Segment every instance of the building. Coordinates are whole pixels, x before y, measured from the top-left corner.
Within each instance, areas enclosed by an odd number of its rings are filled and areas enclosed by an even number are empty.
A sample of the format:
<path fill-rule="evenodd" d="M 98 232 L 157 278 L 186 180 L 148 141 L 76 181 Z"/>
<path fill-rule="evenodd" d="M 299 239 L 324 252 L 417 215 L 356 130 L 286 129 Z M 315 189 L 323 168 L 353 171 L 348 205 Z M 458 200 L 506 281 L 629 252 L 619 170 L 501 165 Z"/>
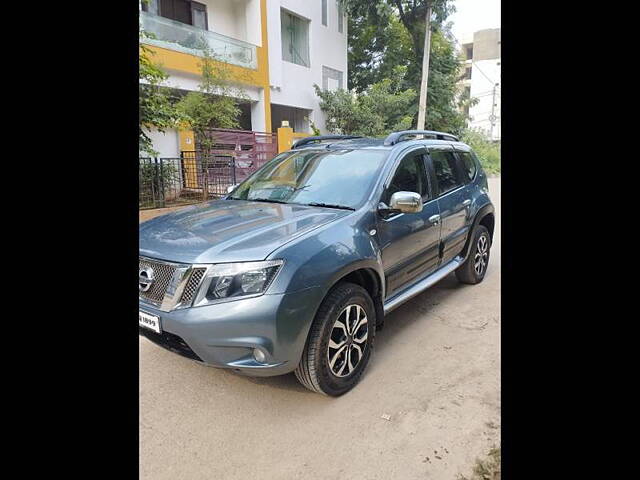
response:
<path fill-rule="evenodd" d="M 141 40 L 154 52 L 153 59 L 170 75 L 165 85 L 183 91 L 198 90 L 200 74 L 199 64 L 203 45 L 207 45 L 219 60 L 227 64 L 234 83 L 240 84 L 250 99 L 240 106 L 243 113 L 240 122 L 243 130 L 272 133 L 286 120 L 297 134 L 309 134 L 311 121 L 324 132 L 325 120 L 313 87 L 314 83 L 326 89 L 346 88 L 347 68 L 347 20 L 335 0 L 203 0 L 199 2 L 187 0 L 151 0 L 141 4 L 140 21 L 142 28 L 155 36 Z M 194 136 L 189 132 L 170 131 L 165 134 L 151 131 L 155 148 L 161 156 L 174 157 L 182 150 L 193 150 Z"/>
<path fill-rule="evenodd" d="M 468 127 L 484 130 L 494 140 L 500 140 L 501 134 L 500 115 L 501 50 L 501 39 L 500 28 L 477 31 L 462 42 L 462 53 L 464 60 L 464 74 L 461 82 L 466 93 L 472 98 L 476 98 L 479 102 L 467 111 L 470 118 Z"/>

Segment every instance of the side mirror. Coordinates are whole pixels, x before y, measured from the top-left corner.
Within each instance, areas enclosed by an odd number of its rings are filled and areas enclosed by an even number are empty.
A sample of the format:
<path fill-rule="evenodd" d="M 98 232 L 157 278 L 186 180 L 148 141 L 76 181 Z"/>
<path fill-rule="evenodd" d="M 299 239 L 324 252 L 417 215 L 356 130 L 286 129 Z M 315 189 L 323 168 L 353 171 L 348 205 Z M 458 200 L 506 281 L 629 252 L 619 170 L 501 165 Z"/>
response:
<path fill-rule="evenodd" d="M 228 194 L 232 192 L 239 184 L 236 184 L 232 185 L 228 187 L 227 188 L 227 192 Z"/>
<path fill-rule="evenodd" d="M 400 191 L 392 194 L 390 201 L 390 209 L 398 211 L 402 213 L 418 213 L 422 211 L 423 207 L 422 199 L 419 193 L 404 191 Z"/>

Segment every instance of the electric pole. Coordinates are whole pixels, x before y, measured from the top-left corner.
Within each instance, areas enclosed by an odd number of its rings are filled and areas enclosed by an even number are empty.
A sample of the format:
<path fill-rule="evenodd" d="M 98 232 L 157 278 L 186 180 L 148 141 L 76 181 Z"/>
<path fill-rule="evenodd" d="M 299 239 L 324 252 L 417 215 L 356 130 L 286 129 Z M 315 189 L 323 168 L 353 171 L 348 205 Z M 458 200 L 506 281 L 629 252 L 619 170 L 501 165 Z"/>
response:
<path fill-rule="evenodd" d="M 492 141 L 493 139 L 493 132 L 494 126 L 496 122 L 495 110 L 496 102 L 496 88 L 497 84 L 494 84 L 493 89 L 491 114 L 489 118 L 491 127 L 490 130 L 490 137 Z"/>
<path fill-rule="evenodd" d="M 417 130 L 424 130 L 425 126 L 427 97 L 427 90 L 429 67 L 430 41 L 431 33 L 430 27 L 431 11 L 432 13 L 431 1 L 429 1 L 427 5 L 427 9 L 425 21 L 426 25 L 422 68 L 422 76 L 420 92 L 418 117 L 417 126 Z"/>

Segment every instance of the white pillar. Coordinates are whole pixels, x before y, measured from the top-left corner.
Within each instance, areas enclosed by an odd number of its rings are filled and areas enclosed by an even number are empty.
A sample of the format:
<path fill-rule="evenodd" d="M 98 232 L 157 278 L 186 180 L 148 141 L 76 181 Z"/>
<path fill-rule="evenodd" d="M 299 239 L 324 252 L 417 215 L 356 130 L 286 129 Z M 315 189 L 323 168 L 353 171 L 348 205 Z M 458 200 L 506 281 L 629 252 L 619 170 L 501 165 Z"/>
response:
<path fill-rule="evenodd" d="M 251 103 L 251 116 L 252 130 L 259 132 L 265 132 L 266 130 L 265 108 L 264 89 L 260 89 L 259 100 Z"/>

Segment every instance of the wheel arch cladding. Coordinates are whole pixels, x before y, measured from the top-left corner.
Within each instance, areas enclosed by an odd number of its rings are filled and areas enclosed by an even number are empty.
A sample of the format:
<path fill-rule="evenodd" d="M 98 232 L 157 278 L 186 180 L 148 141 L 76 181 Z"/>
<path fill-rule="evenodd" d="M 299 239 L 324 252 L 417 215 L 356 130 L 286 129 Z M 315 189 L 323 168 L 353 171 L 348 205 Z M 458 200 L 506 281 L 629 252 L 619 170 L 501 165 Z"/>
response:
<path fill-rule="evenodd" d="M 356 284 L 361 286 L 368 292 L 372 299 L 376 298 L 377 296 L 381 295 L 381 280 L 378 274 L 374 269 L 367 267 L 363 268 L 358 268 L 345 275 L 338 280 L 336 284 L 344 281 Z"/>
<path fill-rule="evenodd" d="M 472 227 L 467 238 L 465 246 L 463 250 L 465 258 L 467 256 L 475 230 L 478 225 L 484 225 L 489 231 L 491 241 L 493 238 L 493 233 L 495 226 L 494 206 L 490 203 L 488 203 L 478 210 L 472 225 Z"/>
<path fill-rule="evenodd" d="M 384 315 L 383 302 L 385 289 L 384 286 L 384 276 L 379 263 L 366 259 L 348 265 L 336 273 L 326 287 L 326 295 L 339 284 L 347 282 L 361 286 L 369 295 L 374 305 L 376 317 L 376 326 L 382 328 L 384 320 Z"/>
<path fill-rule="evenodd" d="M 494 213 L 488 213 L 483 216 L 479 222 L 479 224 L 485 226 L 488 230 L 490 235 L 491 241 L 493 238 L 493 236 L 495 224 L 495 217 Z"/>

